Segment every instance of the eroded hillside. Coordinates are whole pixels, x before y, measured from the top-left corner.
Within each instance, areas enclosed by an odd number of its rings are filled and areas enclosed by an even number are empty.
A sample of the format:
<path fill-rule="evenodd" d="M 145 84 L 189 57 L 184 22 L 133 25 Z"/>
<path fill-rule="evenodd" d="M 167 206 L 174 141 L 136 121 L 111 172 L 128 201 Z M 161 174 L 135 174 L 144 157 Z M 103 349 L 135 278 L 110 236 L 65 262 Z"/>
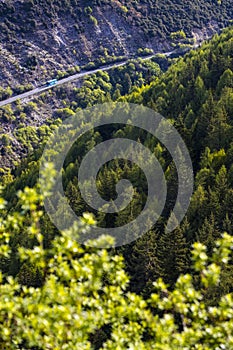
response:
<path fill-rule="evenodd" d="M 228 24 L 233 17 L 233 5 L 227 0 L 223 0 L 220 5 L 216 0 L 175 1 L 159 0 L 140 1 L 130 0 L 95 0 L 91 1 L 81 0 L 68 0 L 64 1 L 58 0 L 49 1 L 43 0 L 5 0 L 0 2 L 0 84 L 4 87 L 31 83 L 35 85 L 57 73 L 98 59 L 103 62 L 115 56 L 128 56 L 137 53 L 138 49 L 152 48 L 155 52 L 166 51 L 176 44 L 169 34 L 183 30 L 189 41 L 193 36 L 199 39 L 209 36 Z"/>

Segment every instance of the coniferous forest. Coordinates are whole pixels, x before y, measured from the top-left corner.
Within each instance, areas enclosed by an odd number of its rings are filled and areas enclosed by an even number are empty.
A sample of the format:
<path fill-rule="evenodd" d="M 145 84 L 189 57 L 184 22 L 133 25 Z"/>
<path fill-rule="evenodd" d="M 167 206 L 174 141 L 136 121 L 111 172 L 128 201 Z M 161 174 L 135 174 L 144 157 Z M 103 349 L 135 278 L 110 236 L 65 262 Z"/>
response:
<path fill-rule="evenodd" d="M 1 133 L 0 138 L 1 165 L 0 234 L 0 350 L 34 349 L 39 350 L 55 349 L 164 350 L 186 349 L 208 350 L 233 349 L 233 83 L 233 27 L 228 27 L 185 54 L 169 58 L 157 55 L 147 62 L 138 57 L 130 60 L 126 65 L 85 77 L 79 87 L 61 85 L 34 97 L 32 101 L 20 102 L 0 108 Z M 86 108 L 104 103 L 122 104 L 127 112 L 128 103 L 145 106 L 165 117 L 178 132 L 187 146 L 193 166 L 194 188 L 186 215 L 173 231 L 165 230 L 168 220 L 178 221 L 173 212 L 177 198 L 179 183 L 176 165 L 165 145 L 159 139 L 132 125 L 112 124 L 96 127 L 74 142 L 63 164 L 62 177 L 64 192 L 72 209 L 79 218 L 78 223 L 66 230 L 58 230 L 43 207 L 46 200 L 51 207 L 50 192 L 56 172 L 54 164 L 48 163 L 39 180 L 41 157 L 47 142 L 67 118 L 80 115 Z M 111 235 L 104 235 L 82 244 L 72 237 L 88 236 L 89 228 L 96 225 L 105 229 L 122 226 L 134 220 L 144 208 L 149 193 L 145 174 L 136 163 L 121 159 L 109 161 L 100 168 L 96 180 L 97 192 L 109 203 L 116 198 L 118 181 L 128 179 L 133 187 L 133 200 L 122 211 L 111 213 L 99 212 L 86 203 L 80 190 L 78 173 L 83 159 L 95 146 L 110 139 L 128 138 L 148 148 L 159 162 L 167 183 L 166 204 L 157 222 L 149 231 L 130 243 L 115 247 Z M 144 30 L 151 36 L 159 28 L 161 37 L 167 33 L 163 12 L 172 1 L 158 3 L 138 1 L 112 1 L 111 6 L 118 6 L 125 14 L 127 21 L 137 21 L 129 12 L 133 8 L 141 13 L 149 9 L 159 10 L 161 15 L 156 25 L 149 15 Z M 72 135 L 68 132 L 57 142 L 57 154 Z M 189 27 L 183 23 L 189 33 L 194 14 L 194 6 L 188 17 Z M 39 6 L 36 1 L 28 1 L 26 11 L 31 10 Z M 91 1 L 90 7 L 107 5 L 105 1 Z M 209 14 L 211 1 L 203 2 L 203 11 Z M 41 112 L 50 115 L 38 122 L 36 116 Z M 173 33 L 180 28 L 175 19 L 171 24 Z M 7 18 L 13 5 L 8 2 L 5 8 Z M 223 7 L 227 19 L 230 11 L 225 1 Z M 66 217 L 60 205 L 56 216 Z M 199 17 L 195 14 L 197 23 L 204 21 L 204 15 Z M 2 100 L 9 97 L 2 87 Z M 60 1 L 55 1 L 53 10 L 60 6 Z M 137 227 L 134 232 L 125 232 L 126 236 L 136 234 Z M 101 120 L 102 114 L 96 114 L 96 120 Z M 92 183 L 87 181 L 86 186 L 92 189 Z M 140 26 L 141 16 L 136 16 L 137 20 Z M 90 164 L 90 172 L 97 164 Z M 90 199 L 95 202 L 95 192 Z M 27 125 L 27 118 L 34 121 Z M 72 1 L 67 1 L 68 10 Z M 168 130 L 165 138 L 171 137 Z M 41 191 L 42 184 L 47 191 Z"/>

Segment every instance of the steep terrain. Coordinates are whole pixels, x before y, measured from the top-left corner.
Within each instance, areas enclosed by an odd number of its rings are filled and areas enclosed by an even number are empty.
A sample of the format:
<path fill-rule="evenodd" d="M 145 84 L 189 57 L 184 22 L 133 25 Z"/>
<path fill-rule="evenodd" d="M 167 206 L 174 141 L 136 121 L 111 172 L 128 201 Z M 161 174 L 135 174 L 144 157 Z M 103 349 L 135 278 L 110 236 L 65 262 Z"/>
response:
<path fill-rule="evenodd" d="M 132 60 L 125 66 L 106 72 L 101 71 L 81 81 L 58 86 L 29 101 L 19 102 L 0 108 L 0 193 L 0 267 L 0 350 L 97 349 L 175 350 L 180 349 L 233 349 L 233 132 L 233 27 L 228 27 L 194 50 L 165 64 L 174 63 L 163 73 L 154 58 L 150 61 Z M 30 82 L 34 85 L 59 72 L 90 61 L 108 61 L 112 55 L 131 55 L 141 47 L 160 51 L 193 43 L 192 37 L 202 40 L 225 26 L 232 17 L 232 4 L 228 1 L 140 0 L 63 0 L 16 0 L 2 0 L 0 6 L 1 81 L 4 88 L 9 85 L 19 92 Z M 45 195 L 38 184 L 41 154 L 50 134 L 66 118 L 89 106 L 111 100 L 143 104 L 160 113 L 171 122 L 185 141 L 192 160 L 194 177 L 194 188 L 189 208 L 181 224 L 171 232 L 166 230 L 168 218 L 177 219 L 172 211 L 177 201 L 178 183 L 178 172 L 165 143 L 133 125 L 111 124 L 96 128 L 78 138 L 70 150 L 64 163 L 62 175 L 63 188 L 68 202 L 78 217 L 83 216 L 78 225 L 64 232 L 58 230 L 47 215 L 43 204 L 49 195 L 53 172 L 52 165 L 48 165 L 44 175 Z M 143 145 L 157 158 L 165 176 L 168 190 L 164 209 L 158 221 L 150 230 L 132 243 L 113 249 L 97 249 L 113 245 L 102 236 L 99 241 L 80 246 L 76 239 L 82 235 L 87 239 L 89 231 L 85 224 L 94 224 L 93 214 L 99 227 L 109 228 L 123 226 L 131 222 L 143 211 L 148 195 L 149 184 L 143 171 L 136 163 L 120 159 L 105 163 L 99 170 L 96 180 L 96 186 L 101 197 L 108 202 L 116 199 L 119 180 L 126 179 L 130 181 L 134 190 L 130 203 L 121 212 L 111 213 L 99 212 L 87 204 L 81 194 L 78 176 L 81 162 L 90 150 L 102 142 L 113 138 L 128 138 Z M 59 192 L 48 205 L 63 220 L 68 221 Z M 73 131 L 66 127 L 63 137 L 57 138 L 57 150 L 51 151 L 50 155 L 61 154 L 63 146 L 72 139 Z M 92 178 L 84 184 L 91 189 L 88 196 L 92 203 L 96 202 Z M 135 225 L 132 231 L 125 229 L 125 236 L 140 232 L 140 227 Z M 0 98 L 11 93 L 10 87 L 0 90 Z M 96 167 L 96 162 L 89 162 L 89 171 Z M 141 164 L 149 162 L 141 153 Z M 124 199 L 128 204 L 129 193 L 125 190 Z M 94 113 L 93 119 L 102 118 L 102 114 Z M 151 212 L 156 217 L 156 203 Z M 175 144 L 173 148 L 180 152 L 179 145 Z M 156 199 L 160 202 L 161 187 Z M 164 135 L 173 140 L 169 131 Z M 123 255 L 126 274 L 123 270 Z M 85 124 L 85 116 L 80 119 Z"/>
<path fill-rule="evenodd" d="M 156 52 L 165 51 L 177 44 L 176 35 L 172 40 L 169 34 L 184 31 L 188 38 L 184 40 L 182 32 L 180 38 L 187 43 L 192 43 L 192 37 L 201 40 L 229 24 L 233 16 L 233 4 L 227 0 L 223 0 L 220 5 L 216 0 L 174 1 L 160 0 L 140 1 L 113 0 L 109 1 L 101 0 L 68 0 L 64 1 L 58 0 L 49 1 L 45 0 L 5 0 L 0 2 L 0 84 L 4 87 L 30 83 L 37 84 L 61 71 L 98 59 L 104 62 L 115 56 L 129 56 L 137 53 L 137 49 L 152 49 Z"/>
<path fill-rule="evenodd" d="M 190 271 L 190 250 L 193 242 L 198 240 L 206 244 L 208 254 L 212 253 L 214 243 L 224 230 L 232 235 L 233 215 L 233 141 L 233 28 L 229 28 L 197 50 L 191 52 L 169 68 L 167 72 L 153 81 L 150 85 L 139 87 L 127 97 L 118 96 L 118 100 L 145 104 L 158 111 L 171 120 L 185 141 L 192 159 L 195 179 L 195 186 L 189 210 L 180 227 L 169 233 L 164 230 L 166 221 L 175 203 L 177 194 L 177 171 L 164 145 L 135 128 L 125 127 L 117 129 L 109 127 L 93 131 L 89 138 L 81 137 L 74 145 L 64 165 L 64 189 L 73 209 L 79 215 L 90 210 L 95 214 L 100 225 L 105 227 L 122 226 L 135 218 L 143 208 L 147 191 L 146 179 L 136 165 L 125 162 L 114 162 L 103 167 L 98 175 L 98 191 L 107 201 L 115 197 L 115 185 L 122 177 L 131 180 L 136 192 L 132 202 L 125 210 L 115 215 L 107 214 L 99 214 L 85 203 L 79 191 L 77 176 L 81 159 L 92 146 L 102 141 L 116 137 L 131 138 L 136 141 L 140 141 L 154 153 L 163 168 L 167 180 L 168 190 L 167 202 L 161 219 L 155 228 L 133 244 L 127 246 L 120 251 L 125 255 L 127 269 L 131 276 L 131 289 L 139 293 L 147 294 L 151 287 L 151 282 L 160 276 L 173 287 L 179 274 Z M 5 190 L 5 195 L 8 200 L 10 209 L 18 204 L 15 193 L 26 185 L 33 186 L 37 180 L 41 149 L 30 156 L 28 162 L 23 162 L 10 174 L 5 174 L 2 178 L 3 183 L 8 184 Z M 233 264 L 230 259 L 228 269 L 223 271 L 218 287 L 206 291 L 205 300 L 211 305 L 224 293 L 232 292 Z M 46 235 L 47 244 L 56 231 L 46 215 L 42 221 L 42 228 Z M 12 254 L 12 264 L 5 263 L 4 268 L 11 273 L 18 274 L 20 267 Z M 19 238 L 15 236 L 14 245 L 19 244 Z M 62 110 L 60 116 L 65 116 L 66 111 Z"/>
<path fill-rule="evenodd" d="M 36 95 L 0 108 L 0 121 L 1 125 L 0 132 L 0 168 L 6 169 L 14 167 L 16 162 L 25 157 L 37 147 L 39 142 L 46 136 L 49 130 L 48 125 L 55 124 L 61 120 L 73 114 L 80 108 L 84 108 L 88 106 L 110 100 L 111 99 L 115 100 L 121 96 L 123 96 L 136 88 L 155 80 L 161 73 L 160 67 L 156 62 L 138 59 L 139 60 L 132 60 L 125 65 L 118 68 L 116 67 L 108 71 L 100 71 L 83 79 L 58 86 L 51 90 L 44 91 L 40 95 Z"/>

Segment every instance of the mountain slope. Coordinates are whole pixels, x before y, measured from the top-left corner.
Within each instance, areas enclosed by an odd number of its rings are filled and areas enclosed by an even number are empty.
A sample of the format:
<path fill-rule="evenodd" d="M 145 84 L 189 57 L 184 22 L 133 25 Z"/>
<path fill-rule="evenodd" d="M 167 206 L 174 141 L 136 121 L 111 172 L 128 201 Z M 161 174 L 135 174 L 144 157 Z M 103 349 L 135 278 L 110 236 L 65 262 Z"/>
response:
<path fill-rule="evenodd" d="M 127 269 L 131 276 L 131 289 L 140 293 L 149 293 L 151 286 L 151 282 L 160 276 L 173 287 L 179 274 L 190 271 L 190 252 L 193 241 L 198 240 L 206 244 L 208 255 L 213 251 L 214 243 L 224 230 L 232 235 L 233 217 L 233 103 L 233 28 L 229 28 L 197 50 L 191 52 L 172 66 L 168 71 L 149 86 L 139 88 L 129 96 L 120 98 L 131 102 L 147 104 L 171 120 L 186 142 L 192 158 L 195 178 L 195 186 L 189 210 L 180 227 L 171 233 L 165 232 L 164 227 L 176 200 L 177 190 L 177 172 L 165 147 L 139 130 L 127 126 L 119 129 L 109 128 L 93 132 L 87 142 L 85 138 L 79 139 L 75 144 L 64 166 L 64 189 L 74 211 L 79 215 L 87 211 L 93 211 L 100 225 L 107 227 L 111 225 L 121 226 L 132 220 L 143 209 L 147 192 L 145 178 L 135 164 L 121 162 L 103 167 L 98 176 L 98 189 L 104 199 L 109 200 L 115 197 L 116 183 L 122 178 L 132 179 L 135 190 L 135 195 L 130 205 L 119 215 L 99 215 L 83 201 L 78 186 L 77 175 L 82 158 L 91 147 L 99 142 L 116 137 L 131 138 L 142 143 L 154 152 L 163 168 L 167 180 L 168 194 L 166 206 L 161 219 L 155 229 L 132 244 L 127 246 L 120 251 L 125 255 Z M 18 206 L 15 192 L 27 185 L 32 186 L 37 182 L 40 152 L 38 152 L 12 172 L 13 178 L 8 174 L 3 177 L 4 183 L 9 183 L 4 191 L 10 207 Z M 224 293 L 232 292 L 233 270 L 231 261 L 228 269 L 223 271 L 218 287 L 206 291 L 206 299 L 209 304 L 213 303 Z M 47 241 L 57 233 L 46 215 L 41 222 Z M 13 256 L 11 266 L 4 265 L 7 271 L 16 263 Z M 18 272 L 21 266 L 15 266 L 14 274 Z"/>
<path fill-rule="evenodd" d="M 27 0 L 16 1 L 6 0 L 0 3 L 0 67 L 1 71 L 0 84 L 5 87 L 9 84 L 13 86 L 19 83 L 40 83 L 45 78 L 49 78 L 59 70 L 64 70 L 100 58 L 135 54 L 139 48 L 150 48 L 156 51 L 166 51 L 175 42 L 170 37 L 171 33 L 183 30 L 189 38 L 195 37 L 199 40 L 211 35 L 228 24 L 233 17 L 233 5 L 227 0 L 222 0 L 221 5 L 215 0 L 190 0 L 183 2 L 178 0 L 144 1 L 110 0 L 112 1 L 98 0 L 94 1 L 74 0 L 57 0 L 49 1 Z"/>
<path fill-rule="evenodd" d="M 220 139 L 211 145 L 208 135 L 211 130 L 211 123 L 215 124 L 219 119 L 220 124 L 219 128 L 233 124 L 232 92 L 233 84 L 233 27 L 223 31 L 220 36 L 216 35 L 212 40 L 203 44 L 200 49 L 192 51 L 183 58 L 181 58 L 158 80 L 138 93 L 143 103 L 150 105 L 167 118 L 175 120 L 180 129 L 186 132 L 184 136 L 189 138 L 193 148 L 201 152 L 207 146 L 214 149 L 219 149 L 228 145 L 231 140 L 227 135 L 214 135 Z M 128 99 L 132 101 L 136 98 L 136 94 Z"/>

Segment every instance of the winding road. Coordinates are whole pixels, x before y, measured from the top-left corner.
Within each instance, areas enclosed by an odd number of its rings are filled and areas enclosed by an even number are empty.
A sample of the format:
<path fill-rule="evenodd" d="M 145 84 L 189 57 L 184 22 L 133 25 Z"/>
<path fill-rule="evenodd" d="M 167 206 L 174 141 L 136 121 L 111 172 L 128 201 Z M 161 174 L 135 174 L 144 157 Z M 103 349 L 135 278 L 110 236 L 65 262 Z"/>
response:
<path fill-rule="evenodd" d="M 62 79 L 58 80 L 56 84 L 52 86 L 41 86 L 34 89 L 18 95 L 14 96 L 2 101 L 0 101 L 0 107 L 10 104 L 18 100 L 22 100 L 24 99 L 40 93 L 53 88 L 60 85 L 77 80 L 83 77 L 94 74 L 100 71 L 107 71 L 113 68 L 115 68 L 126 65 L 129 61 L 129 59 L 119 63 L 115 63 L 96 69 L 84 72 L 78 73 Z M 139 57 L 143 60 L 148 60 L 156 56 L 158 54 L 153 54 L 151 55 L 143 58 Z M 173 51 L 164 53 L 163 54 L 168 57 L 175 51 Z"/>

